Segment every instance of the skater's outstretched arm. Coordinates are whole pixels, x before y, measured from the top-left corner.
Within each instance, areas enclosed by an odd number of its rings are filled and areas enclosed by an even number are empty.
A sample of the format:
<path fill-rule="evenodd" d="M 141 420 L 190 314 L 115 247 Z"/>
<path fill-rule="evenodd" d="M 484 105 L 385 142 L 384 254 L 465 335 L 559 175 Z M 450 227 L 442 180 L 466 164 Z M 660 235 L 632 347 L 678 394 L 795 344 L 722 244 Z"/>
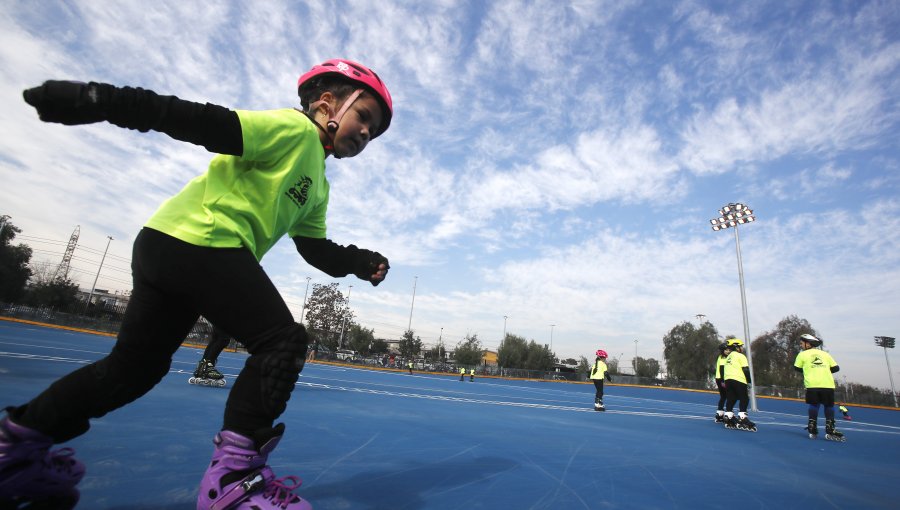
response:
<path fill-rule="evenodd" d="M 377 252 L 356 247 L 355 245 L 343 246 L 324 238 L 315 238 L 296 236 L 293 239 L 299 253 L 309 264 L 334 277 L 341 277 L 352 274 L 363 280 L 371 282 L 373 286 L 377 286 L 385 278 L 390 266 L 387 258 Z"/>
<path fill-rule="evenodd" d="M 40 86 L 25 90 L 23 94 L 25 101 L 36 109 L 42 121 L 72 125 L 87 124 L 106 121 L 118 126 L 143 132 L 154 130 L 164 133 L 177 140 L 189 142 L 204 147 L 211 152 L 239 156 L 243 154 L 243 142 L 240 122 L 237 113 L 227 108 L 209 103 L 204 104 L 183 100 L 173 96 L 161 96 L 150 90 L 130 87 L 117 87 L 113 85 L 93 82 L 87 83 L 68 81 L 47 81 Z"/>

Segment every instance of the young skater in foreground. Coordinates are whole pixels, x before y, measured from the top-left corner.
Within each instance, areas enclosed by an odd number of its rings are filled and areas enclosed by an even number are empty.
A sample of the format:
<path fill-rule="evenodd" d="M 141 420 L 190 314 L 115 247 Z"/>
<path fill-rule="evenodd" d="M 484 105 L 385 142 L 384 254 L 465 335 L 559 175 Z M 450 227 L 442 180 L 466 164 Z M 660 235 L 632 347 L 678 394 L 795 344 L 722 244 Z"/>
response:
<path fill-rule="evenodd" d="M 159 207 L 136 237 L 132 257 L 133 291 L 111 354 L 60 379 L 25 405 L 6 407 L 7 415 L 0 422 L 0 501 L 60 508 L 75 506 L 85 466 L 73 457 L 71 448 L 49 449 L 89 431 L 90 422 L 147 394 L 168 372 L 172 356 L 201 314 L 245 345 L 250 354 L 227 399 L 222 429 L 215 437 L 212 460 L 200 484 L 197 509 L 308 509 L 312 506 L 293 492 L 301 484 L 296 476 L 277 478 L 266 462 L 285 431 L 284 424 L 274 424 L 285 409 L 303 365 L 309 339 L 303 326 L 295 322 L 287 306 L 260 265 L 260 260 L 281 237 L 290 235 L 304 260 L 335 278 L 352 274 L 377 286 L 387 276 L 389 261 L 378 252 L 337 244 L 326 238 L 325 220 L 330 188 L 324 172 L 327 157 L 355 157 L 390 126 L 393 109 L 389 91 L 373 70 L 349 60 L 329 60 L 303 74 L 298 81 L 299 107 L 259 111 L 234 110 L 157 94 L 149 90 L 98 83 L 50 81 L 23 93 L 43 121 L 72 125 L 105 122 L 142 132 L 153 130 L 217 153 L 205 171 Z"/>

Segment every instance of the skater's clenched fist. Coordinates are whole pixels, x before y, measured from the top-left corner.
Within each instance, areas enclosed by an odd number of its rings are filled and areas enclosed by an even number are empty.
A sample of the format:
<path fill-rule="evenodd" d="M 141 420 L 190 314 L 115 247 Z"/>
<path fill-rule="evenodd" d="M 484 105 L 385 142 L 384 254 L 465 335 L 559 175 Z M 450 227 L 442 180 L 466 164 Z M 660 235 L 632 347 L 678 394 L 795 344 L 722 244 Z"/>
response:
<path fill-rule="evenodd" d="M 107 116 L 107 106 L 114 89 L 112 85 L 93 82 L 87 83 L 71 81 L 50 80 L 45 82 L 40 86 L 28 89 L 23 92 L 24 100 L 36 109 L 42 121 L 70 125 L 89 124 L 105 120 Z"/>

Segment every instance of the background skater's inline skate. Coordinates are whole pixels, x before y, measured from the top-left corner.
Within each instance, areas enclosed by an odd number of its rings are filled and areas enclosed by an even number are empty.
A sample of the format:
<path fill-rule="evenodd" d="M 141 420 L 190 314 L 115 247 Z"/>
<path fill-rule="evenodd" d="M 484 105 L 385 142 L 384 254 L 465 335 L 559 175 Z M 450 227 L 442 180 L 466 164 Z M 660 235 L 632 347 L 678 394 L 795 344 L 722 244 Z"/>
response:
<path fill-rule="evenodd" d="M 207 386 L 224 387 L 226 384 L 226 380 L 223 374 L 215 368 L 215 364 L 205 359 L 201 359 L 198 364 L 197 368 L 191 378 L 189 378 L 189 383 L 192 384 Z"/>

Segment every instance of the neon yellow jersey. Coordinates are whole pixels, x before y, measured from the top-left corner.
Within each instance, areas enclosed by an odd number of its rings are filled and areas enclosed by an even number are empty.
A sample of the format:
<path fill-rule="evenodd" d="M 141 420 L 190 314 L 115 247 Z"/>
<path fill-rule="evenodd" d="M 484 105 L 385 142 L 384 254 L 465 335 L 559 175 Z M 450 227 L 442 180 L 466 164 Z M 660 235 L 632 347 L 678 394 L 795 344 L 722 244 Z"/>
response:
<path fill-rule="evenodd" d="M 592 379 L 599 379 L 601 380 L 605 378 L 605 375 L 608 370 L 608 366 L 603 360 L 597 359 L 592 369 L 590 377 Z"/>
<path fill-rule="evenodd" d="M 746 384 L 747 380 L 743 371 L 743 367 L 748 367 L 747 359 L 745 355 L 736 351 L 732 351 L 725 359 L 723 363 L 725 368 L 724 373 L 724 379 L 737 381 Z"/>
<path fill-rule="evenodd" d="M 263 111 L 238 110 L 243 140 L 243 156 L 217 155 L 210 162 L 207 172 L 193 179 L 177 194 L 163 203 L 145 225 L 194 245 L 221 248 L 247 247 L 258 260 L 284 235 L 324 238 L 326 234 L 325 219 L 329 196 L 329 184 L 325 176 L 325 155 L 316 126 L 301 112 L 294 109 Z"/>
<path fill-rule="evenodd" d="M 834 359 L 826 352 L 816 348 L 812 348 L 799 352 L 796 358 L 794 366 L 803 369 L 804 385 L 807 388 L 835 388 L 835 382 L 830 368 L 838 365 Z"/>
<path fill-rule="evenodd" d="M 725 360 L 728 358 L 724 356 L 719 356 L 716 363 L 714 370 L 715 370 L 714 375 L 715 380 L 720 378 L 721 369 L 725 364 Z"/>

